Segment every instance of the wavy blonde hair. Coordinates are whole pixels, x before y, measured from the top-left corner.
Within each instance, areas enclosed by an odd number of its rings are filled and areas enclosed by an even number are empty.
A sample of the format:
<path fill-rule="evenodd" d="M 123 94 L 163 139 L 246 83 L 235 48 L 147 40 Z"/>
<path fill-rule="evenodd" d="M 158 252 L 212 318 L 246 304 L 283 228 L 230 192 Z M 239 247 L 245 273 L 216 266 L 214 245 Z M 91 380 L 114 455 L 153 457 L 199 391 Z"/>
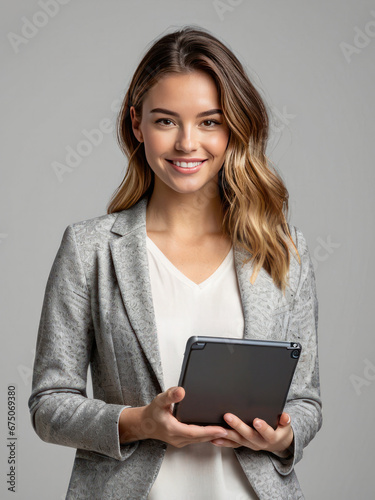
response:
<path fill-rule="evenodd" d="M 265 105 L 259 93 L 251 82 L 239 60 L 224 44 L 205 29 L 190 25 L 162 37 L 151 46 L 137 67 L 123 101 L 116 123 L 118 144 L 128 159 L 128 166 L 123 181 L 113 194 L 107 209 L 107 214 L 130 208 L 142 198 L 151 196 L 154 185 L 154 173 L 147 163 L 143 143 L 138 142 L 133 132 L 129 109 L 133 105 L 137 116 L 142 117 L 142 103 L 147 92 L 163 76 L 169 74 L 184 74 L 197 70 L 205 71 L 215 82 L 224 118 L 231 130 L 224 162 L 218 177 L 219 189 L 223 210 L 222 232 L 231 238 L 232 243 L 243 248 L 252 255 L 245 262 L 253 261 L 253 273 L 250 280 L 253 284 L 262 266 L 272 278 L 276 286 L 285 293 L 290 262 L 289 248 L 293 247 L 300 261 L 300 256 L 291 236 L 286 218 L 288 214 L 288 192 L 281 178 L 265 154 L 269 130 L 269 119 Z"/>

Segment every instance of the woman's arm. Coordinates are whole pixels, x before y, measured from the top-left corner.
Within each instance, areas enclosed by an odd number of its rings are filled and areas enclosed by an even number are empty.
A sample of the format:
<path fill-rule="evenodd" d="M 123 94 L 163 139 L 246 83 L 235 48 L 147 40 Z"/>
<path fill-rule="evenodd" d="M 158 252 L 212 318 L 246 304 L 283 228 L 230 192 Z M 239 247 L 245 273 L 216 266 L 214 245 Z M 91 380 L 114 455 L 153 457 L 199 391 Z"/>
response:
<path fill-rule="evenodd" d="M 137 448 L 137 443 L 120 446 L 118 427 L 120 415 L 126 405 L 108 404 L 101 400 L 88 398 L 86 392 L 87 372 L 94 340 L 89 292 L 75 237 L 75 232 L 73 226 L 68 226 L 63 234 L 62 241 L 52 266 L 47 283 L 39 326 L 33 375 L 32 392 L 28 402 L 33 428 L 43 441 L 92 451 L 119 460 L 124 460 Z"/>
<path fill-rule="evenodd" d="M 295 372 L 284 410 L 291 416 L 291 424 L 294 435 L 294 445 L 293 454 L 289 460 L 281 460 L 271 455 L 275 468 L 282 474 L 289 474 L 296 463 L 300 461 L 303 455 L 303 450 L 313 438 L 322 426 L 322 406 L 320 390 L 318 351 L 318 303 L 314 268 L 306 240 L 301 231 L 294 227 L 296 236 L 296 243 L 301 259 L 301 272 L 288 327 L 287 338 L 298 341 L 302 344 L 302 354 Z"/>

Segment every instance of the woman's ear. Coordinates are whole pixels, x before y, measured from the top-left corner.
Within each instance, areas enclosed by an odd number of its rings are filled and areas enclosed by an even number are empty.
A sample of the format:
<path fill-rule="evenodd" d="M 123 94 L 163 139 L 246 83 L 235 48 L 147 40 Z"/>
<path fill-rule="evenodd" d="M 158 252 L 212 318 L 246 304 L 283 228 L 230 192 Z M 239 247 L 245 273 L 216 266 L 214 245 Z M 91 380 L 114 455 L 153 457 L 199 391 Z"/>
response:
<path fill-rule="evenodd" d="M 143 142 L 143 137 L 142 133 L 140 129 L 140 121 L 137 119 L 134 106 L 130 106 L 130 116 L 132 123 L 132 129 L 134 134 L 136 138 L 139 142 Z"/>

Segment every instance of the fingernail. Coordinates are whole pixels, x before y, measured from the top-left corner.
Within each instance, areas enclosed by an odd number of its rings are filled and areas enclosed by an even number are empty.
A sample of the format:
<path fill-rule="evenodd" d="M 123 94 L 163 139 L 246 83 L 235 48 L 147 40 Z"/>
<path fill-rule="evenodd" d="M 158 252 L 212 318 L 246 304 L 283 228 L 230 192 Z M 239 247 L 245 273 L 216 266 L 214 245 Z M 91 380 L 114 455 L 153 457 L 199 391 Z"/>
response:
<path fill-rule="evenodd" d="M 225 417 L 225 420 L 230 423 L 231 422 L 233 421 L 233 417 L 228 415 L 228 416 Z"/>
<path fill-rule="evenodd" d="M 214 444 L 221 445 L 225 442 L 221 439 L 216 439 Z"/>
<path fill-rule="evenodd" d="M 289 414 L 288 417 L 287 425 L 288 424 L 291 422 L 291 418 Z"/>
<path fill-rule="evenodd" d="M 261 420 L 255 420 L 254 423 L 254 427 L 258 429 L 260 429 L 262 426 L 261 422 L 259 421 Z"/>

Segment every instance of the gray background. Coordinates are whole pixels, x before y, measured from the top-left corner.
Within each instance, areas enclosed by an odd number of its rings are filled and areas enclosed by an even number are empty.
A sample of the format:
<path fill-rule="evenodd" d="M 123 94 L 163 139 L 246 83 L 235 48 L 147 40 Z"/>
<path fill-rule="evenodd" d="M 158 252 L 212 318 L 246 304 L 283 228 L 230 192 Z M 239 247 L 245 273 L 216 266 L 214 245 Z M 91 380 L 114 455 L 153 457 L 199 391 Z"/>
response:
<path fill-rule="evenodd" d="M 206 28 L 226 42 L 242 62 L 272 109 L 272 133 L 268 153 L 281 171 L 290 193 L 290 221 L 302 230 L 307 239 L 316 269 L 319 303 L 319 346 L 324 425 L 305 451 L 303 460 L 295 467 L 307 499 L 370 499 L 374 493 L 373 481 L 375 354 L 373 335 L 374 301 L 373 230 L 374 198 L 374 112 L 375 3 L 366 0 L 326 1 L 226 0 L 72 1 L 59 4 L 56 15 L 43 15 L 42 1 L 1 1 L 1 57 L 2 151 L 0 195 L 1 327 L 2 336 L 1 383 L 2 475 L 0 498 L 51 500 L 65 498 L 75 450 L 42 442 L 31 428 L 27 404 L 31 389 L 31 373 L 36 337 L 46 280 L 67 224 L 104 214 L 109 198 L 124 176 L 127 161 L 116 144 L 114 131 L 104 133 L 100 142 L 59 179 L 54 170 L 55 163 L 66 164 L 67 148 L 79 149 L 87 131 L 98 128 L 107 118 L 113 126 L 119 102 L 141 57 L 155 38 L 190 22 Z M 17 385 L 18 400 L 17 415 L 17 494 L 6 493 L 7 451 L 6 388 L 11 382 Z M 28 22 L 41 26 L 27 31 L 28 38 L 19 41 Z"/>

